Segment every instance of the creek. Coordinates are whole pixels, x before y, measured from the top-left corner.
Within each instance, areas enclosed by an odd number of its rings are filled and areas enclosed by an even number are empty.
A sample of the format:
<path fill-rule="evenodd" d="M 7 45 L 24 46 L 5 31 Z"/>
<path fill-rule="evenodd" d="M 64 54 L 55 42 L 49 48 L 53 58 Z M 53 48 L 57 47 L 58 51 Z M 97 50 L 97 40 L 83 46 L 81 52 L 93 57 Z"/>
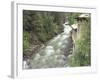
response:
<path fill-rule="evenodd" d="M 29 69 L 31 68 L 33 69 L 44 68 L 49 68 L 64 67 L 68 67 L 68 55 L 71 54 L 72 48 L 73 47 L 71 35 L 70 31 L 72 30 L 70 26 L 65 24 L 63 24 L 64 30 L 63 32 L 59 34 L 49 41 L 48 42 L 44 47 L 44 44 L 36 54 L 34 58 L 31 60 L 30 59 L 30 64 L 27 64 L 27 62 L 24 62 L 24 68 L 26 69 L 30 68 Z"/>

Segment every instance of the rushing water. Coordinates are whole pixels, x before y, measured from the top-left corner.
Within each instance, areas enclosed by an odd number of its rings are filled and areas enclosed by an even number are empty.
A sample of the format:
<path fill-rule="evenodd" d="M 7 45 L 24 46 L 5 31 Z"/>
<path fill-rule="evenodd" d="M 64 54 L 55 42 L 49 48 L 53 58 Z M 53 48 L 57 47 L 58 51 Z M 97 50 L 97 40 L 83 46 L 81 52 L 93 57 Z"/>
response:
<path fill-rule="evenodd" d="M 63 24 L 64 28 L 64 32 L 63 32 L 55 37 L 49 41 L 45 47 L 41 47 L 38 53 L 36 53 L 35 58 L 34 56 L 33 60 L 31 60 L 29 65 L 28 66 L 26 62 L 24 62 L 24 68 L 30 68 L 28 67 L 32 68 L 36 68 L 34 69 L 39 68 L 51 68 L 62 67 L 66 67 L 68 66 L 68 62 L 67 57 L 69 54 L 72 47 L 72 40 L 70 36 L 71 36 L 70 33 L 71 29 L 72 30 L 70 26 L 68 25 Z"/>

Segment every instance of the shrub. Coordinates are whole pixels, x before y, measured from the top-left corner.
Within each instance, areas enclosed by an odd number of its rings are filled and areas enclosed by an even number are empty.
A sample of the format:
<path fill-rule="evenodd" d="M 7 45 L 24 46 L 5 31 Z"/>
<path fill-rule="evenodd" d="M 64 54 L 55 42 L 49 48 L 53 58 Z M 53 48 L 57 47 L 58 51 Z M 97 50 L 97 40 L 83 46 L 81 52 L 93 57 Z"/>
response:
<path fill-rule="evenodd" d="M 81 35 L 79 39 L 75 42 L 75 49 L 73 53 L 71 59 L 70 57 L 69 61 L 70 66 L 87 66 L 91 65 L 91 50 L 90 37 L 91 36 L 90 33 L 91 28 L 90 27 L 90 19 L 89 22 L 84 22 L 80 23 L 82 31 L 81 30 Z"/>
<path fill-rule="evenodd" d="M 29 49 L 30 45 L 30 33 L 26 32 L 23 32 L 23 50 L 26 51 L 24 50 Z"/>

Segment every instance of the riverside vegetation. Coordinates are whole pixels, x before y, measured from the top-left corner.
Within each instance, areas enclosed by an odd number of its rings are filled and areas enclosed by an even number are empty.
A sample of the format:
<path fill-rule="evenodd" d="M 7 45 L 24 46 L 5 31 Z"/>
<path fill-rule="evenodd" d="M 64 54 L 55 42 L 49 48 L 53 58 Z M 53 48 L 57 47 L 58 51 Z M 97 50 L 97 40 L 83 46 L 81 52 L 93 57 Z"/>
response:
<path fill-rule="evenodd" d="M 35 52 L 37 48 L 41 46 L 41 44 L 45 44 L 47 41 L 51 39 L 56 35 L 64 31 L 63 30 L 62 24 L 64 23 L 65 15 L 66 15 L 65 13 L 49 12 L 44 12 L 34 11 L 24 10 L 23 13 L 23 50 L 24 54 L 23 52 L 23 57 L 27 57 L 31 56 L 32 53 L 33 55 L 34 50 Z"/>
<path fill-rule="evenodd" d="M 75 18 L 79 16 L 82 13 L 72 13 L 54 12 L 36 11 L 27 10 L 23 10 L 23 60 L 25 60 L 29 59 L 28 65 L 31 64 L 31 67 L 29 68 L 35 68 L 33 67 L 40 68 L 41 68 L 44 64 L 43 65 L 41 61 L 38 60 L 43 60 L 44 60 L 44 57 L 41 59 L 41 54 L 43 53 L 38 52 L 43 50 L 40 50 L 45 48 L 42 46 L 47 46 L 46 49 L 49 47 L 53 52 L 53 47 L 56 51 L 54 53 L 56 54 L 58 50 L 57 49 L 59 46 L 60 52 L 60 54 L 64 54 L 64 55 L 65 56 L 61 57 L 63 55 L 58 56 L 59 57 L 63 58 L 63 61 L 62 63 L 60 59 L 60 62 L 62 66 L 61 67 L 74 66 L 89 66 L 91 63 L 91 59 L 90 61 L 91 56 L 90 51 L 90 35 L 91 37 L 90 30 L 90 18 L 86 19 L 89 21 L 81 21 L 77 22 L 80 26 L 82 31 L 81 31 L 80 35 L 81 34 L 80 38 L 76 40 L 75 45 L 74 52 L 73 49 L 73 42 L 71 36 L 71 34 L 65 36 L 66 37 L 64 41 L 66 42 L 67 40 L 68 44 L 63 44 L 62 42 L 62 45 L 58 46 L 59 43 L 57 45 L 56 43 L 60 41 L 61 41 L 60 38 L 64 37 L 66 31 L 67 30 L 63 30 L 68 28 L 64 28 L 63 25 L 67 20 L 68 21 L 70 26 L 76 22 Z M 46 65 L 50 65 L 49 68 L 51 65 L 51 63 L 55 64 L 55 61 L 52 61 L 53 57 L 49 58 L 51 57 L 49 55 L 48 60 L 45 59 L 47 63 L 46 62 L 45 65 Z M 37 60 L 34 60 L 36 56 L 38 53 L 40 53 L 38 56 L 38 57 L 40 56 Z M 55 40 L 55 44 L 53 43 L 52 43 L 53 39 L 52 41 L 53 37 Z M 35 66 L 39 64 L 40 64 L 42 65 L 40 65 L 41 67 Z M 64 50 L 63 48 L 62 50 L 62 46 L 65 46 Z M 68 18 L 66 21 L 66 16 Z M 65 63 L 64 60 L 67 60 Z M 59 62 L 58 65 L 57 67 L 59 67 L 59 66 Z M 67 56 L 71 55 L 70 57 Z M 65 33 L 64 34 L 64 35 L 61 34 Z M 65 65 L 66 63 L 67 65 L 67 66 Z M 54 68 L 55 66 L 52 66 Z M 56 40 L 58 39 L 59 41 Z M 70 51 L 65 51 L 68 50 Z M 59 55 L 58 53 L 57 55 Z M 66 58 L 68 57 L 68 59 Z M 51 43 L 50 41 L 51 40 Z M 52 45 L 52 48 L 51 46 Z M 63 52 L 65 53 L 62 53 Z M 64 66 L 63 65 L 64 64 Z"/>
<path fill-rule="evenodd" d="M 80 38 L 77 39 L 75 43 L 75 48 L 73 53 L 72 54 L 71 58 L 69 60 L 69 65 L 72 66 L 90 66 L 91 64 L 91 31 L 90 18 L 88 18 L 88 21 L 85 21 L 79 22 L 79 24 L 81 28 Z"/>

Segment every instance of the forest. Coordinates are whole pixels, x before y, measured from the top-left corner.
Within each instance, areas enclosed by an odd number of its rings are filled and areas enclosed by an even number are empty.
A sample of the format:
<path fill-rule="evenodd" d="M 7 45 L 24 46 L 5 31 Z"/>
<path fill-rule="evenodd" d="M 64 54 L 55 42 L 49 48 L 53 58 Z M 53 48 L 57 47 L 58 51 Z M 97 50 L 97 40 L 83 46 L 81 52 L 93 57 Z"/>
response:
<path fill-rule="evenodd" d="M 71 66 L 69 67 L 86 66 L 90 66 L 91 64 L 91 30 L 90 13 L 88 17 L 84 18 L 79 18 L 80 15 L 85 13 L 62 12 L 57 12 L 41 11 L 23 10 L 23 61 L 26 61 L 27 63 L 25 68 L 29 69 L 34 68 L 47 68 L 60 67 L 64 67 Z M 79 38 L 75 39 L 75 42 L 73 42 L 73 40 L 72 36 L 73 36 L 72 32 L 73 28 L 71 26 L 74 24 L 78 24 L 78 25 L 80 28 Z M 65 22 L 68 22 L 66 26 Z M 46 58 L 44 57 L 47 56 Z"/>

